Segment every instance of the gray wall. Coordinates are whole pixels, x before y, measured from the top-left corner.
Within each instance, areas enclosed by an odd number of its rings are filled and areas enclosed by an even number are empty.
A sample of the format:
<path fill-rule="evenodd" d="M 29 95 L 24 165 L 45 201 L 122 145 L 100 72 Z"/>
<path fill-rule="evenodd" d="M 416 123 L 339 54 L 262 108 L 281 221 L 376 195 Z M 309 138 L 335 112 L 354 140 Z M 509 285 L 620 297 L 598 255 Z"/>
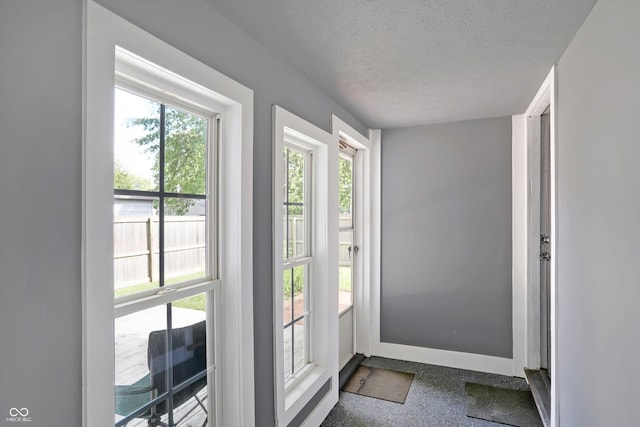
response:
<path fill-rule="evenodd" d="M 81 233 L 81 57 L 82 12 L 80 0 L 0 1 L 0 425 L 5 425 L 11 407 L 29 408 L 33 426 L 79 426 L 81 413 L 81 321 L 80 268 Z"/>
<path fill-rule="evenodd" d="M 511 249 L 511 117 L 499 118 L 387 130 L 382 134 L 382 239 L 381 340 L 385 342 L 511 358 L 512 354 Z"/>
<path fill-rule="evenodd" d="M 638 53 L 640 4 L 637 0 L 599 0 L 559 62 L 558 71 L 558 254 L 558 382 L 561 426 L 638 426 L 637 408 L 640 401 L 639 377 L 640 327 L 640 180 L 640 129 L 638 125 L 638 101 L 640 97 L 640 57 Z"/>
<path fill-rule="evenodd" d="M 81 281 L 80 274 L 81 225 L 81 72 L 82 2 L 78 0 L 0 0 L 0 244 L 0 424 L 4 424 L 10 407 L 29 407 L 33 416 L 32 426 L 79 426 L 81 422 Z M 276 103 L 325 129 L 329 129 L 330 113 L 335 113 L 362 132 L 367 131 L 363 125 L 292 69 L 270 54 L 211 7 L 200 0 L 112 0 L 100 0 L 102 4 L 139 26 L 254 90 L 254 297 L 256 417 L 261 427 L 274 424 L 272 333 L 272 177 L 271 105 Z"/>

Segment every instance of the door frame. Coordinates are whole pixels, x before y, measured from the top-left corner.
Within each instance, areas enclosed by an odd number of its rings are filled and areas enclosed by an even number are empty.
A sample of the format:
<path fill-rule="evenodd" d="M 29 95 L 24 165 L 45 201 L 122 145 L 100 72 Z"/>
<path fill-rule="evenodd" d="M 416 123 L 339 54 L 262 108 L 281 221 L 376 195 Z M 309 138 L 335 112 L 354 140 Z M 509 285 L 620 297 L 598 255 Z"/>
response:
<path fill-rule="evenodd" d="M 373 136 L 375 131 L 370 130 L 367 138 L 336 115 L 331 115 L 331 133 L 336 137 L 344 140 L 352 147 L 358 151 L 354 157 L 353 168 L 359 172 L 354 190 L 357 194 L 354 212 L 354 219 L 357 230 L 354 234 L 354 244 L 360 247 L 358 262 L 354 263 L 353 303 L 352 313 L 354 320 L 353 334 L 354 352 L 363 354 L 367 356 L 371 356 L 372 322 L 371 289 L 375 281 L 373 265 L 378 265 L 376 258 L 378 251 L 378 247 L 375 242 L 376 221 L 375 198 L 379 192 L 374 173 L 374 166 L 376 159 Z"/>
<path fill-rule="evenodd" d="M 513 351 L 514 375 L 524 377 L 524 369 L 540 369 L 540 275 L 539 271 L 540 229 L 540 192 L 532 190 L 540 185 L 540 116 L 550 107 L 550 207 L 551 213 L 550 240 L 550 293 L 551 301 L 550 312 L 551 354 L 550 358 L 551 382 L 551 426 L 558 426 L 557 377 L 557 320 L 558 316 L 557 297 L 557 246 L 558 242 L 557 223 L 557 158 L 556 113 L 557 100 L 556 83 L 556 68 L 553 66 L 523 115 L 512 116 L 512 253 L 513 265 L 512 270 L 513 292 Z"/>

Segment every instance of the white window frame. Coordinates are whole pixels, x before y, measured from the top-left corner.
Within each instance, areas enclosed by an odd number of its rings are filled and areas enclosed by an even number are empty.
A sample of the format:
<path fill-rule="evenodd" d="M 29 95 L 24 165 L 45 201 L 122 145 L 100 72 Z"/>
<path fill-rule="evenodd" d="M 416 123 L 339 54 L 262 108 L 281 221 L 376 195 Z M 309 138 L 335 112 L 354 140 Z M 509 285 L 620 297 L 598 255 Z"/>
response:
<path fill-rule="evenodd" d="M 276 416 L 276 426 L 287 426 L 327 381 L 331 379 L 331 388 L 314 410 L 311 416 L 321 421 L 338 401 L 338 352 L 337 345 L 338 319 L 337 308 L 338 292 L 338 255 L 335 249 L 338 245 L 338 222 L 336 213 L 338 209 L 338 141 L 334 136 L 274 104 L 273 109 L 273 144 L 274 148 L 273 193 L 274 219 L 273 223 L 274 261 L 274 373 Z M 305 372 L 285 388 L 284 373 L 284 343 L 282 323 L 283 314 L 283 223 L 281 219 L 283 202 L 282 194 L 284 169 L 283 152 L 285 144 L 293 141 L 304 145 L 313 152 L 312 178 L 313 186 L 311 203 L 312 207 L 311 252 L 313 256 L 310 280 L 312 284 L 310 300 L 313 319 L 309 342 L 313 352 L 310 363 Z"/>
<path fill-rule="evenodd" d="M 314 288 L 313 277 L 313 268 L 314 260 L 312 234 L 313 236 L 313 196 L 314 192 L 313 177 L 313 156 L 314 148 L 304 141 L 298 140 L 292 135 L 285 132 L 283 151 L 288 148 L 300 152 L 304 157 L 304 166 L 303 173 L 304 184 L 303 199 L 304 225 L 305 232 L 304 237 L 304 254 L 283 259 L 283 276 L 284 271 L 301 267 L 305 267 L 304 300 L 304 323 L 305 327 L 304 340 L 304 355 L 305 365 L 298 371 L 293 373 L 292 377 L 285 381 L 285 391 L 294 388 L 305 376 L 308 370 L 313 368 L 313 343 L 310 338 L 313 330 L 313 292 Z M 294 299 L 292 294 L 291 300 L 293 316 Z M 293 341 L 291 352 L 294 352 Z M 283 237 L 287 232 L 283 229 Z M 298 244 L 294 241 L 294 247 Z M 294 358 L 292 354 L 292 364 Z M 288 166 L 283 163 L 285 168 Z"/>
<path fill-rule="evenodd" d="M 114 394 L 114 373 L 113 234 L 113 121 L 116 60 L 116 46 L 147 60 L 145 81 L 157 87 L 160 76 L 176 85 L 172 93 L 190 91 L 188 98 L 205 104 L 209 101 L 221 115 L 220 130 L 218 200 L 220 205 L 218 242 L 220 251 L 218 262 L 221 292 L 216 295 L 216 306 L 221 322 L 220 365 L 216 373 L 220 378 L 222 400 L 218 412 L 220 425 L 255 425 L 253 326 L 252 227 L 253 92 L 249 89 L 147 33 L 92 1 L 88 0 L 85 6 L 83 80 L 83 155 L 82 270 L 83 331 L 83 427 L 113 426 L 115 409 Z M 190 287 L 184 287 L 184 295 L 188 296 Z"/>

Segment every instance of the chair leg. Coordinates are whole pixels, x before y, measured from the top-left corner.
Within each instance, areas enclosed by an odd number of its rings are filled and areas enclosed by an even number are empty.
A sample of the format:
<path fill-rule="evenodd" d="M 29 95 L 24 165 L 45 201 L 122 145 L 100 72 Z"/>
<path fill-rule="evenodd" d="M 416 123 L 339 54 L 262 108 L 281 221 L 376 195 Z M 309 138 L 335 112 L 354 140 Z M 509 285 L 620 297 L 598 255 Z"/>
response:
<path fill-rule="evenodd" d="M 194 397 L 197 401 L 200 407 L 204 410 L 205 414 L 208 414 L 208 412 L 206 408 L 203 404 L 201 400 L 199 399 L 197 395 L 194 395 Z"/>
<path fill-rule="evenodd" d="M 159 416 L 157 414 L 153 414 L 149 419 L 148 422 L 148 426 L 151 427 L 159 427 L 157 426 L 164 427 L 169 427 L 169 425 L 161 421 Z"/>

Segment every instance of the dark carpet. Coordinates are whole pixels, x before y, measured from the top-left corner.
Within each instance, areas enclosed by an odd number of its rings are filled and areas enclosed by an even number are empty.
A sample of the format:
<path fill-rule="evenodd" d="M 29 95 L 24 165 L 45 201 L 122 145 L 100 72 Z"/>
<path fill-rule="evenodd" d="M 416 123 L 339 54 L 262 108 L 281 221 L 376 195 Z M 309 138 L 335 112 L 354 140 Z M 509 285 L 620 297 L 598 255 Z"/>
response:
<path fill-rule="evenodd" d="M 471 417 L 482 419 L 504 424 L 520 427 L 534 427 L 543 426 L 536 408 L 531 392 L 526 390 L 517 390 L 466 382 L 465 387 L 467 410 L 467 415 Z"/>

